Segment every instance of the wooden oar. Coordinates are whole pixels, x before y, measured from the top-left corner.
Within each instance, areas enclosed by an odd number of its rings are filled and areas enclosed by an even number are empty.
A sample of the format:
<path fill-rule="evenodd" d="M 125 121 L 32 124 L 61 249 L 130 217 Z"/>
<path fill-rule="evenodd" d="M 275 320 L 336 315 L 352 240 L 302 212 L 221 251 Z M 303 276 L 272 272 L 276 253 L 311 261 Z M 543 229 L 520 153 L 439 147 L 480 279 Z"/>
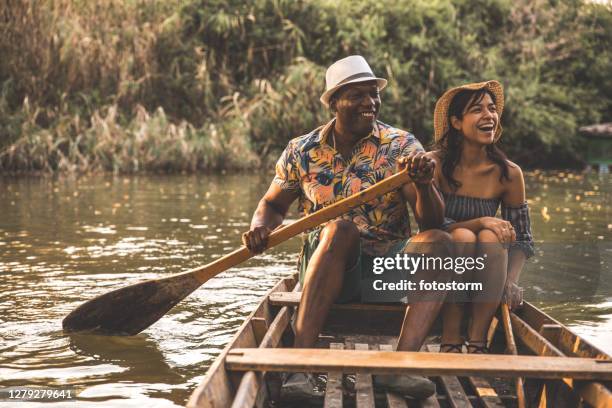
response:
<path fill-rule="evenodd" d="M 510 352 L 514 355 L 518 355 L 518 353 L 515 341 L 511 324 L 510 313 L 508 305 L 502 302 L 501 307 L 502 317 L 507 346 Z M 518 408 L 525 408 L 526 404 L 525 402 L 525 398 L 523 380 L 521 377 L 517 377 L 515 385 L 516 387 L 517 400 Z"/>
<path fill-rule="evenodd" d="M 71 312 L 62 322 L 63 330 L 71 332 L 87 332 L 110 335 L 134 335 L 147 328 L 159 319 L 178 303 L 211 278 L 228 269 L 245 261 L 254 256 L 244 245 L 243 246 L 229 254 L 204 266 L 165 278 L 150 280 L 112 291 L 88 301 Z M 404 170 L 352 196 L 348 197 L 273 232 L 269 237 L 267 248 L 273 247 L 307 230 L 340 216 L 349 210 L 396 189 L 411 180 L 408 172 Z"/>

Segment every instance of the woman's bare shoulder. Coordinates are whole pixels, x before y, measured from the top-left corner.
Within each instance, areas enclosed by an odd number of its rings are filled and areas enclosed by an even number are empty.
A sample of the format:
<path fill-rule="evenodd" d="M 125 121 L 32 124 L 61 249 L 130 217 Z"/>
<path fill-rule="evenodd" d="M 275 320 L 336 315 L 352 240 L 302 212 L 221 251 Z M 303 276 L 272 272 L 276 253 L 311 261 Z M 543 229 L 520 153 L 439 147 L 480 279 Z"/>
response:
<path fill-rule="evenodd" d="M 517 164 L 509 160 L 507 160 L 509 180 L 503 180 L 504 188 L 503 200 L 507 205 L 516 206 L 522 204 L 525 200 L 525 184 L 522 170 Z"/>
<path fill-rule="evenodd" d="M 508 165 L 508 173 L 510 180 L 510 182 L 517 182 L 518 180 L 523 180 L 523 173 L 521 167 L 515 163 L 509 160 L 506 160 L 506 164 Z"/>

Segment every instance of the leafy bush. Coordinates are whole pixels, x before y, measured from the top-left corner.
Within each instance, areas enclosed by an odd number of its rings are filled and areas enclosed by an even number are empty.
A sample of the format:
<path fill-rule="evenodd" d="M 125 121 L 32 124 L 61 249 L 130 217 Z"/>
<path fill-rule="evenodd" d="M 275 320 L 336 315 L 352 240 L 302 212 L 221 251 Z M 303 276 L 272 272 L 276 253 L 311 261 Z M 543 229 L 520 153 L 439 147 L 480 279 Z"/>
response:
<path fill-rule="evenodd" d="M 383 93 L 382 120 L 413 131 L 425 144 L 431 140 L 433 107 L 437 98 L 448 88 L 466 82 L 498 78 L 506 88 L 507 106 L 503 116 L 505 148 L 510 157 L 524 165 L 566 166 L 580 159 L 581 146 L 576 127 L 612 120 L 612 5 L 580 0 L 350 0 L 184 0 L 111 0 L 99 3 L 74 0 L 45 0 L 17 2 L 4 0 L 0 13 L 0 168 L 6 171 L 188 171 L 259 166 L 274 160 L 287 141 L 327 121 L 330 116 L 317 100 L 324 87 L 324 68 L 336 59 L 355 53 L 365 55 L 376 73 L 389 79 L 391 85 Z"/>

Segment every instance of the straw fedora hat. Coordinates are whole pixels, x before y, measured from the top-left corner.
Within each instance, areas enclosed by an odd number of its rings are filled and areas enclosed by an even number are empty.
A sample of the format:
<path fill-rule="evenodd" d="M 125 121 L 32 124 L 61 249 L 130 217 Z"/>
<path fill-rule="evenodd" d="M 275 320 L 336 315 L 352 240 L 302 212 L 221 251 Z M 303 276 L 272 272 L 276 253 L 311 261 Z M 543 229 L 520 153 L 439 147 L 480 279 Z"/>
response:
<path fill-rule="evenodd" d="M 326 107 L 329 107 L 329 98 L 341 87 L 348 84 L 375 80 L 378 86 L 381 90 L 388 84 L 386 79 L 376 77 L 364 57 L 357 55 L 352 55 L 337 61 L 328 68 L 326 74 L 326 91 L 321 95 L 320 100 Z"/>
<path fill-rule="evenodd" d="M 493 80 L 484 82 L 467 84 L 448 90 L 437 100 L 434 113 L 434 139 L 437 143 L 449 129 L 448 110 L 451 102 L 457 93 L 463 90 L 479 90 L 485 88 L 489 90 L 495 97 L 495 104 L 501 121 L 501 118 L 504 106 L 504 97 L 502 85 L 498 81 Z M 502 131 L 501 123 L 498 123 L 494 140 L 496 141 L 500 138 Z"/>

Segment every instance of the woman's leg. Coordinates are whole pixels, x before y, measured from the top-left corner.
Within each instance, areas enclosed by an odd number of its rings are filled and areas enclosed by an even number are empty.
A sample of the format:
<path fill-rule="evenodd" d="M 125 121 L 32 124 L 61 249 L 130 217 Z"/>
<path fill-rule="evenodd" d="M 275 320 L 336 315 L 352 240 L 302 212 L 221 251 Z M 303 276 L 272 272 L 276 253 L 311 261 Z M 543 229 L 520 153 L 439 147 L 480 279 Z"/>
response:
<path fill-rule="evenodd" d="M 452 293 L 443 307 L 442 311 L 443 327 L 441 343 L 451 345 L 461 345 L 463 341 L 461 337 L 461 326 L 465 304 L 452 299 Z M 465 228 L 457 228 L 450 233 L 453 240 L 456 252 L 454 256 L 461 257 L 474 257 L 476 250 L 477 237 L 472 231 Z M 441 348 L 441 352 L 460 352 L 462 348 L 458 347 L 452 348 L 447 346 Z"/>
<path fill-rule="evenodd" d="M 485 267 L 481 270 L 474 269 L 474 281 L 483 283 L 483 290 L 474 294 L 471 307 L 472 320 L 468 332 L 468 339 L 477 346 L 486 346 L 486 335 L 493 317 L 498 306 L 502 296 L 507 274 L 508 253 L 498 239 L 495 233 L 487 229 L 478 232 L 478 245 L 477 256 L 485 257 L 484 263 Z"/>

